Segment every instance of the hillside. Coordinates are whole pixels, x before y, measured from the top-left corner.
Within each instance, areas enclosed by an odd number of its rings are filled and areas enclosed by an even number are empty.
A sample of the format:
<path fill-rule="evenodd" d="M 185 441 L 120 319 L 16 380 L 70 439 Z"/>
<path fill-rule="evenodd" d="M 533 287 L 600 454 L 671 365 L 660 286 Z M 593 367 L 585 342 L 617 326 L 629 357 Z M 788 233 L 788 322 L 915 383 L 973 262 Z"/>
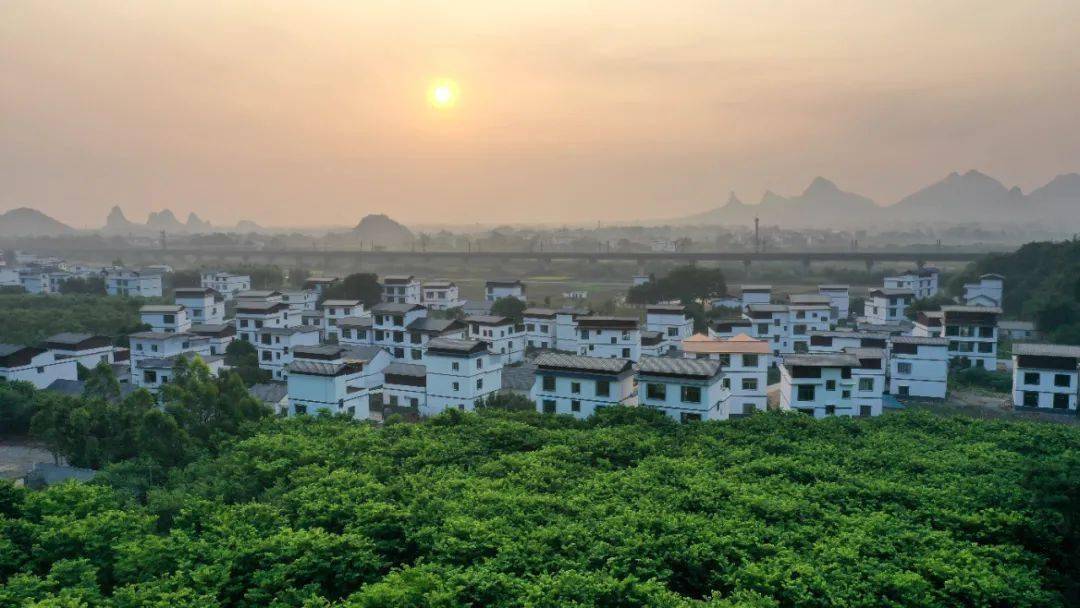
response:
<path fill-rule="evenodd" d="M 12 237 L 25 236 L 60 236 L 76 233 L 75 229 L 58 221 L 51 217 L 34 209 L 23 207 L 10 210 L 0 215 L 0 236 Z"/>
<path fill-rule="evenodd" d="M 392 248 L 409 246 L 415 237 L 408 228 L 383 214 L 372 214 L 364 217 L 352 231 L 352 235 L 366 243 L 373 243 L 377 246 Z"/>
<path fill-rule="evenodd" d="M 395 608 L 430 606 L 538 607 L 731 606 L 973 606 L 1054 607 L 1075 603 L 1080 567 L 1076 506 L 1080 484 L 1080 429 L 1069 425 L 980 421 L 906 412 L 871 420 L 815 420 L 796 414 L 767 414 L 729 423 L 678 425 L 652 412 L 612 408 L 590 422 L 526 414 L 452 412 L 423 423 L 376 426 L 332 419 L 267 419 L 256 436 L 221 446 L 221 455 L 174 471 L 166 485 L 148 488 L 145 465 L 117 467 L 96 486 L 60 486 L 35 494 L 0 486 L 1 580 L 19 572 L 0 592 L 0 605 L 48 604 L 110 606 L 336 606 Z"/>

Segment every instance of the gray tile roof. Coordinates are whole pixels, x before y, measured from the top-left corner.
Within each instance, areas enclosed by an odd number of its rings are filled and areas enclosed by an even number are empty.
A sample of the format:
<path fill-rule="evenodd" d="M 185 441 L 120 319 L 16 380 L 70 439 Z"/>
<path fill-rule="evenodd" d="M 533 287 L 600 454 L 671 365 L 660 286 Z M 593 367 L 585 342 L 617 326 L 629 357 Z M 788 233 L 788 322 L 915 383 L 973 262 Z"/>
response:
<path fill-rule="evenodd" d="M 812 337 L 816 336 L 834 338 L 849 338 L 860 339 L 864 338 L 881 339 L 888 339 L 891 335 L 886 332 L 860 331 L 854 330 L 834 330 L 832 331 L 812 331 L 808 333 Z"/>
<path fill-rule="evenodd" d="M 424 307 L 418 304 L 396 303 L 391 303 L 383 302 L 375 305 L 372 310 L 376 313 L 392 314 L 397 313 L 403 313 L 423 308 Z"/>
<path fill-rule="evenodd" d="M 416 377 L 426 377 L 426 366 L 421 364 L 412 364 L 395 362 L 388 365 L 383 371 L 384 375 L 394 375 Z"/>
<path fill-rule="evenodd" d="M 916 336 L 892 336 L 888 339 L 895 344 L 906 344 L 927 345 L 946 346 L 948 342 L 947 338 Z"/>
<path fill-rule="evenodd" d="M 753 312 L 768 312 L 772 313 L 779 312 L 785 312 L 789 310 L 788 305 L 776 304 L 754 304 L 752 303 L 747 306 L 748 311 Z"/>
<path fill-rule="evenodd" d="M 506 366 L 502 367 L 502 380 L 501 385 L 503 389 L 513 390 L 521 392 L 526 392 L 530 391 L 534 383 L 537 367 L 532 364 L 524 363 L 520 365 Z"/>
<path fill-rule="evenodd" d="M 187 332 L 175 332 L 177 333 L 161 332 L 146 331 L 144 332 L 138 332 L 130 334 L 128 338 L 141 339 L 155 339 L 157 340 L 173 338 L 200 339 L 200 336 Z"/>
<path fill-rule="evenodd" d="M 793 305 L 827 305 L 832 301 L 828 296 L 817 294 L 793 294 L 789 296 L 789 302 Z"/>
<path fill-rule="evenodd" d="M 467 328 L 463 322 L 453 319 L 440 319 L 429 317 L 425 317 L 416 320 L 407 326 L 407 331 L 416 331 L 426 333 L 432 333 L 436 334 L 449 331 L 462 331 Z"/>
<path fill-rule="evenodd" d="M 759 284 L 747 284 L 745 285 L 740 285 L 740 289 L 744 292 L 749 291 L 771 291 L 772 287 L 771 285 Z"/>
<path fill-rule="evenodd" d="M 943 313 L 955 312 L 964 313 L 977 313 L 998 314 L 1002 314 L 1002 309 L 998 307 L 970 306 L 971 305 L 945 305 L 940 308 Z"/>
<path fill-rule="evenodd" d="M 452 352 L 468 354 L 487 350 L 487 343 L 479 340 L 462 339 L 438 337 L 430 340 L 427 344 L 428 351 Z"/>
<path fill-rule="evenodd" d="M 913 296 L 914 292 L 909 289 L 887 288 L 874 288 L 868 292 L 871 295 L 879 294 L 886 297 L 891 296 Z"/>
<path fill-rule="evenodd" d="M 303 375 L 336 376 L 348 370 L 347 365 L 342 363 L 332 363 L 324 361 L 316 361 L 304 359 L 294 359 L 288 366 L 288 372 Z"/>
<path fill-rule="evenodd" d="M 338 299 L 334 300 L 326 300 L 319 306 L 324 307 L 353 307 L 361 304 L 361 300 L 345 299 Z"/>
<path fill-rule="evenodd" d="M 1065 357 L 1080 358 L 1080 346 L 1074 345 L 1045 344 L 1033 343 L 1014 343 L 1012 349 L 1014 355 L 1034 356 Z"/>
<path fill-rule="evenodd" d="M 98 337 L 93 334 L 86 333 L 62 332 L 49 337 L 46 340 L 47 343 L 63 344 L 72 345 L 76 345 L 86 340 Z"/>
<path fill-rule="evenodd" d="M 720 361 L 697 359 L 659 357 L 642 357 L 638 364 L 638 370 L 640 374 L 653 375 L 688 377 L 707 379 L 717 375 L 720 371 Z"/>
<path fill-rule="evenodd" d="M 248 392 L 256 398 L 265 403 L 272 404 L 280 403 L 288 394 L 287 384 L 283 382 L 269 382 L 255 384 L 248 388 Z"/>
<path fill-rule="evenodd" d="M 616 358 L 603 358 L 557 353 L 544 353 L 535 358 L 534 363 L 538 369 L 555 369 L 572 371 L 576 370 L 580 371 L 597 372 L 611 374 L 618 374 L 633 367 L 629 360 Z"/>
<path fill-rule="evenodd" d="M 170 304 L 153 304 L 149 305 L 143 305 L 140 309 L 140 313 L 175 313 L 184 309 L 184 306 L 176 304 L 168 305 Z"/>
<path fill-rule="evenodd" d="M 796 366 L 805 367 L 859 367 L 860 363 L 857 357 L 852 354 L 793 354 L 784 356 L 782 364 L 788 368 Z"/>
<path fill-rule="evenodd" d="M 281 328 L 263 328 L 255 331 L 260 334 L 266 334 L 278 336 L 290 336 L 302 333 L 317 333 L 320 331 L 318 327 L 301 325 L 301 326 Z"/>
<path fill-rule="evenodd" d="M 523 312 L 523 317 L 549 318 L 554 317 L 557 313 L 556 309 L 531 307 L 532 308 L 526 308 Z"/>
<path fill-rule="evenodd" d="M 469 323 L 475 323 L 483 325 L 497 325 L 512 324 L 513 322 L 510 318 L 496 315 L 473 315 L 465 318 L 464 320 Z"/>
<path fill-rule="evenodd" d="M 368 328 L 373 326 L 373 317 L 369 316 L 364 316 L 360 317 L 345 317 L 337 320 L 338 327 Z"/>

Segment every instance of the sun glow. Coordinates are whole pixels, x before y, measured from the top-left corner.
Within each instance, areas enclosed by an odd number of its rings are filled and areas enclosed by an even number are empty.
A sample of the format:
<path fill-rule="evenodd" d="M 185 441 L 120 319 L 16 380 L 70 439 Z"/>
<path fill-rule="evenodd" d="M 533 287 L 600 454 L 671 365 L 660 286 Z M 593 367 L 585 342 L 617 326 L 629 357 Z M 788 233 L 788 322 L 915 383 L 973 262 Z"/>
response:
<path fill-rule="evenodd" d="M 428 99 L 430 104 L 434 107 L 440 109 L 444 109 L 452 107 L 456 104 L 458 97 L 458 89 L 457 85 L 454 81 L 447 79 L 441 79 L 432 83 L 428 93 Z"/>

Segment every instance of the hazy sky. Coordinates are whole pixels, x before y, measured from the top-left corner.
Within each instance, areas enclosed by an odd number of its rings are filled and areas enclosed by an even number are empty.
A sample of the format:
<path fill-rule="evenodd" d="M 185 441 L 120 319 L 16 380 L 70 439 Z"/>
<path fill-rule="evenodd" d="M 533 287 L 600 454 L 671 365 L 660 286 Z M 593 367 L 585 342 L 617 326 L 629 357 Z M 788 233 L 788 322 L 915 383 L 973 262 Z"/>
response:
<path fill-rule="evenodd" d="M 784 194 L 800 192 L 815 175 L 828 176 L 842 187 L 888 203 L 955 170 L 979 169 L 1026 191 L 1063 172 L 1080 170 L 1080 0 L 906 0 L 822 1 L 774 0 L 385 0 L 0 0 L 0 209 L 31 205 L 77 226 L 100 226 L 110 205 L 121 204 L 130 219 L 144 221 L 148 211 L 169 207 L 183 220 L 189 210 L 221 224 L 246 217 L 267 225 L 322 225 L 354 222 L 365 213 L 383 212 L 407 222 L 571 221 L 672 217 L 717 206 L 734 188 L 744 200 L 757 202 L 765 188 Z M 440 111 L 428 105 L 427 88 L 437 78 L 453 78 L 461 91 L 456 107 Z"/>

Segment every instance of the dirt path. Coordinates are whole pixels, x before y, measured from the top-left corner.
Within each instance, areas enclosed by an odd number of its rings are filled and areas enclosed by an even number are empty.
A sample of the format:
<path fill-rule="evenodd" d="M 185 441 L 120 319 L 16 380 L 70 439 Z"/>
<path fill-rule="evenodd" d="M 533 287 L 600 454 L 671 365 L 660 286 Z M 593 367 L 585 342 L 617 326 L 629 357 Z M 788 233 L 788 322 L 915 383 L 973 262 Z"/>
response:
<path fill-rule="evenodd" d="M 21 478 L 39 462 L 53 463 L 54 459 L 50 453 L 39 445 L 29 441 L 17 439 L 0 439 L 0 478 L 12 480 Z"/>

